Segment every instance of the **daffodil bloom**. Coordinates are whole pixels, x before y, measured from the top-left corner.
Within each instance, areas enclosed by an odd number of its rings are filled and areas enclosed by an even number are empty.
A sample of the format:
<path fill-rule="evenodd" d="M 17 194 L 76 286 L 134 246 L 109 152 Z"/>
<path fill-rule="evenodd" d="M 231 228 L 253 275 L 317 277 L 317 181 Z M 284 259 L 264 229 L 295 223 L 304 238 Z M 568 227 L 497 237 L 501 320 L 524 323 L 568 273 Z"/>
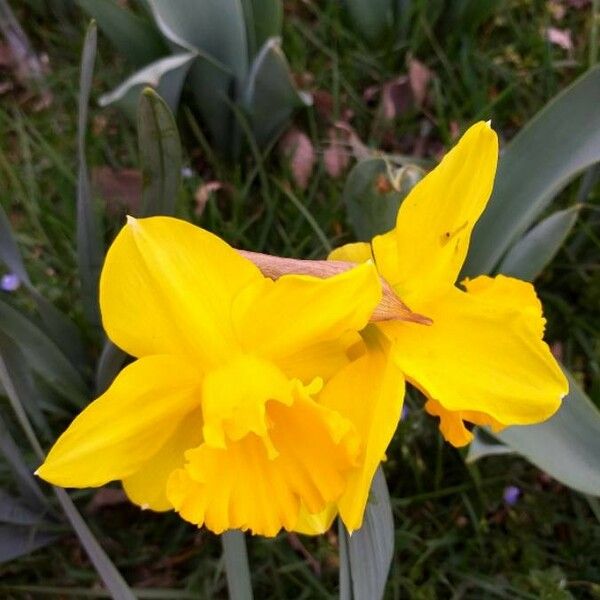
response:
<path fill-rule="evenodd" d="M 100 280 L 100 305 L 104 326 L 110 339 L 136 359 L 120 373 L 108 391 L 91 403 L 59 438 L 36 473 L 45 480 L 62 487 L 94 487 L 119 479 L 132 502 L 157 511 L 175 509 L 184 519 L 217 532 L 237 528 L 271 536 L 283 529 L 305 529 L 299 521 L 333 506 L 338 507 L 350 530 L 360 526 L 371 480 L 393 434 L 403 400 L 403 377 L 390 360 L 385 339 L 372 335 L 363 342 L 357 332 L 366 325 L 381 297 L 381 281 L 372 262 L 324 279 L 303 275 L 286 275 L 274 281 L 265 277 L 254 264 L 215 236 L 188 223 L 164 217 L 139 220 L 130 219 L 109 249 Z"/>
<path fill-rule="evenodd" d="M 473 437 L 464 422 L 490 426 L 496 431 L 508 425 L 534 424 L 549 418 L 557 409 L 568 388 L 566 379 L 543 339 L 544 323 L 541 304 L 531 284 L 505 276 L 482 276 L 456 283 L 468 250 L 471 233 L 491 194 L 498 158 L 497 136 L 488 123 L 480 122 L 471 127 L 435 169 L 416 185 L 400 206 L 395 228 L 367 243 L 355 243 L 334 250 L 329 259 L 359 262 L 373 259 L 380 273 L 410 309 L 431 319 L 431 325 L 396 321 L 373 325 L 391 342 L 395 360 L 407 379 L 427 397 L 425 410 L 440 418 L 440 428 L 446 439 L 456 446 L 467 444 Z"/>

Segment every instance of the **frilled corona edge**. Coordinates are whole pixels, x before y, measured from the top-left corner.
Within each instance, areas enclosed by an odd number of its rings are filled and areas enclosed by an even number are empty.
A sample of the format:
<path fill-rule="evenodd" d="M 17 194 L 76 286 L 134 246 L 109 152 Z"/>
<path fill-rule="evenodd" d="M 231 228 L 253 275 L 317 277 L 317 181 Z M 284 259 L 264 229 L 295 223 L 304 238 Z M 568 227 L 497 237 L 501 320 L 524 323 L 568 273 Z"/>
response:
<path fill-rule="evenodd" d="M 240 255 L 251 261 L 260 269 L 264 276 L 275 280 L 284 275 L 291 274 L 308 275 L 321 278 L 327 278 L 341 273 L 355 267 L 356 263 L 346 261 L 326 260 L 307 260 L 286 258 L 242 250 L 236 250 Z M 394 320 L 413 322 L 425 325 L 432 325 L 432 320 L 426 316 L 413 312 L 398 296 L 385 279 L 381 278 L 382 288 L 382 297 L 371 317 L 370 322 L 380 322 Z"/>

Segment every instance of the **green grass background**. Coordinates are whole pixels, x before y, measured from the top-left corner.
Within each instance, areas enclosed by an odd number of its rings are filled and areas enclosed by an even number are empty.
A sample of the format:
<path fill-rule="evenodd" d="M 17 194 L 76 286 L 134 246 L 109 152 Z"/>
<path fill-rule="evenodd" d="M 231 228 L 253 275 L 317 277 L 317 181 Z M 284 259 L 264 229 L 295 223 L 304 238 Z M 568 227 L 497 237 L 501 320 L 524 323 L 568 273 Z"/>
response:
<path fill-rule="evenodd" d="M 310 87 L 331 93 L 330 121 L 313 108 L 297 114 L 296 125 L 309 134 L 319 157 L 324 153 L 329 123 L 352 111 L 352 125 L 363 141 L 374 147 L 410 151 L 425 125 L 429 129 L 426 159 L 453 142 L 452 132 L 478 119 L 490 119 L 506 142 L 554 95 L 598 60 L 597 3 L 524 0 L 499 1 L 482 24 L 453 27 L 435 15 L 442 2 L 415 1 L 418 16 L 406 39 L 369 49 L 351 29 L 337 2 L 287 1 L 283 45 L 293 71 L 311 81 Z M 467 466 L 463 452 L 447 446 L 438 435 L 435 422 L 419 411 L 420 399 L 409 397 L 410 412 L 397 431 L 385 468 L 395 511 L 397 544 L 386 597 L 425 599 L 468 598 L 551 599 L 600 597 L 600 503 L 564 488 L 517 457 L 495 457 Z M 36 112 L 22 93 L 5 92 L 0 101 L 0 200 L 10 216 L 33 279 L 41 292 L 81 323 L 74 248 L 76 160 L 76 118 L 80 51 L 86 19 L 67 3 L 12 3 L 34 47 L 49 56 L 50 71 L 46 79 L 55 99 L 49 108 Z M 333 246 L 352 239 L 341 202 L 343 179 L 331 179 L 320 160 L 305 191 L 293 184 L 289 167 L 275 147 L 258 165 L 250 154 L 235 165 L 226 165 L 203 151 L 185 114 L 179 117 L 193 175 L 183 181 L 177 213 L 216 233 L 235 246 L 294 257 L 321 258 Z M 225 598 L 226 594 L 218 539 L 169 515 L 146 513 L 124 503 L 85 514 L 89 524 L 130 584 L 156 598 Z M 564 247 L 536 283 L 549 320 L 548 335 L 593 400 L 600 407 L 600 191 L 597 184 L 589 190 L 579 222 Z M 337 581 L 337 539 L 333 533 L 317 538 L 294 538 L 248 539 L 256 598 L 335 598 Z M 0 567 L 0 598 L 103 597 L 96 575 L 75 539 L 68 531 L 59 543 Z M 434 72 L 425 109 L 411 109 L 384 128 L 376 126 L 375 108 L 363 100 L 363 90 L 405 73 L 408 54 L 426 64 Z M 136 133 L 118 111 L 100 109 L 92 102 L 87 162 L 121 169 L 137 167 Z M 92 99 L 121 81 L 128 67 L 101 36 Z M 228 183 L 228 191 L 211 199 L 201 217 L 195 216 L 193 197 L 198 186 L 212 178 Z M 548 42 L 544 33 L 551 26 L 571 31 L 574 47 L 570 52 Z M 518 485 L 524 492 L 515 507 L 505 505 L 501 496 L 506 485 Z M 572 185 L 560 195 L 559 205 L 575 202 L 580 186 Z M 94 492 L 84 491 L 74 494 L 84 512 Z M 106 220 L 107 243 L 121 223 L 114 218 Z M 57 435 L 70 420 L 70 414 L 53 418 Z M 0 482 L 10 487 L 8 471 L 0 461 Z M 17 292 L 10 301 L 27 307 L 26 295 Z M 557 4 L 567 9 L 561 20 L 555 18 Z"/>

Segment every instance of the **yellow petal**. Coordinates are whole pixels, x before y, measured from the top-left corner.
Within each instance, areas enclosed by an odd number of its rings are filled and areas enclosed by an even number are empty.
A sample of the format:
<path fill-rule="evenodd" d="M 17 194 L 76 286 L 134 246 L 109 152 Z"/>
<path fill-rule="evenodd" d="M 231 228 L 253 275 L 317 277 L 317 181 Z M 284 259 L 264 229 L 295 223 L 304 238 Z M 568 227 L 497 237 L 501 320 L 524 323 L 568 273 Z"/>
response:
<path fill-rule="evenodd" d="M 239 337 L 248 351 L 270 359 L 277 359 L 295 355 L 300 351 L 319 343 L 334 340 L 349 331 L 362 329 L 367 323 L 381 296 L 380 280 L 374 265 L 368 262 L 338 275 L 324 279 L 303 275 L 286 275 L 275 281 L 265 279 L 245 289 L 236 300 L 234 316 Z"/>
<path fill-rule="evenodd" d="M 307 535 L 320 535 L 330 529 L 338 511 L 336 503 L 331 503 L 322 511 L 316 514 L 308 512 L 307 508 L 302 506 L 299 514 L 297 523 L 294 527 L 294 531 Z"/>
<path fill-rule="evenodd" d="M 206 374 L 202 389 L 202 408 L 204 420 L 203 432 L 205 444 L 217 448 L 227 448 L 226 439 L 237 441 L 251 432 L 262 438 L 267 445 L 267 449 L 274 452 L 268 433 L 268 424 L 266 414 L 266 402 L 276 400 L 289 406 L 293 401 L 293 392 L 297 382 L 288 379 L 274 364 L 250 355 L 241 355 L 231 360 L 229 364 Z"/>
<path fill-rule="evenodd" d="M 370 244 L 365 242 L 358 242 L 354 243 L 350 243 L 332 250 L 328 256 L 328 260 L 337 261 L 341 261 L 357 263 L 362 263 L 373 259 Z"/>
<path fill-rule="evenodd" d="M 263 278 L 255 266 L 214 235 L 183 221 L 166 217 L 154 217 L 140 220 L 131 219 L 121 231 L 109 249 L 100 282 L 100 303 L 104 326 L 110 338 L 128 353 L 138 357 L 151 354 L 182 354 L 198 357 L 205 366 L 225 360 L 233 347 L 239 346 L 232 330 L 230 318 L 232 299 L 249 282 Z"/>
<path fill-rule="evenodd" d="M 119 374 L 109 390 L 88 406 L 72 423 L 53 446 L 37 474 L 46 481 L 64 487 L 96 487 L 113 480 L 122 479 L 132 474 L 163 446 L 183 418 L 200 403 L 201 376 L 195 366 L 178 357 L 157 355 L 140 359 L 128 366 Z"/>
<path fill-rule="evenodd" d="M 376 261 L 381 274 L 410 306 L 413 299 L 426 297 L 438 290 L 455 283 L 466 256 L 472 229 L 485 207 L 492 191 L 498 156 L 498 143 L 496 134 L 487 123 L 479 122 L 471 127 L 437 167 L 416 185 L 400 206 L 395 229 L 395 244 L 383 244 L 375 238 L 373 248 Z M 385 255 L 390 251 L 396 252 L 394 258 Z"/>
<path fill-rule="evenodd" d="M 510 311 L 517 307 L 524 322 L 528 324 L 539 338 L 543 337 L 545 326 L 545 320 L 542 313 L 542 305 L 531 283 L 502 275 L 493 277 L 483 275 L 473 279 L 466 279 L 460 284 L 467 290 L 470 295 L 474 295 L 483 300 L 490 301 L 497 307 Z"/>
<path fill-rule="evenodd" d="M 341 414 L 353 423 L 360 437 L 361 453 L 359 460 L 359 468 L 355 469 L 349 478 L 346 490 L 338 503 L 340 515 L 349 531 L 360 529 L 373 477 L 395 432 L 401 413 L 404 395 L 404 378 L 390 351 L 390 345 L 374 326 L 369 326 L 363 333 L 367 349 L 366 353 L 339 372 L 325 387 L 319 399 L 323 405 Z"/>
<path fill-rule="evenodd" d="M 165 444 L 134 473 L 123 479 L 122 483 L 124 490 L 131 501 L 144 509 L 150 509 L 156 511 L 167 511 L 173 508 L 166 495 L 167 480 L 172 472 L 183 466 L 185 462 L 184 455 L 185 451 L 198 446 L 202 441 L 202 415 L 200 410 L 196 410 L 185 417 L 180 422 Z"/>
<path fill-rule="evenodd" d="M 349 362 L 349 357 L 355 345 L 363 343 L 358 332 L 352 331 L 335 340 L 317 343 L 294 354 L 285 357 L 278 360 L 278 365 L 288 378 L 298 379 L 305 384 L 310 383 L 317 376 L 324 381 L 328 380 Z"/>
<path fill-rule="evenodd" d="M 468 283 L 468 293 L 454 287 L 415 308 L 433 318 L 433 324 L 429 326 L 400 322 L 379 324 L 380 329 L 394 342 L 396 359 L 409 381 L 421 389 L 428 398 L 435 400 L 447 411 L 472 411 L 486 414 L 501 425 L 537 423 L 549 418 L 558 408 L 568 386 L 566 379 L 541 336 L 541 308 L 531 284 L 500 276 L 495 278 L 476 279 Z"/>
<path fill-rule="evenodd" d="M 440 418 L 440 430 L 445 439 L 455 447 L 460 447 L 466 445 L 472 441 L 473 435 L 469 429 L 465 426 L 465 421 L 474 424 L 482 426 L 489 426 L 496 432 L 501 430 L 504 427 L 487 414 L 475 411 L 448 411 L 438 402 L 434 400 L 428 400 L 425 405 L 425 409 L 429 414 Z"/>
<path fill-rule="evenodd" d="M 261 439 L 251 433 L 238 442 L 230 442 L 225 449 L 212 448 L 204 444 L 186 453 L 187 466 L 173 473 L 168 482 L 167 497 L 183 518 L 198 525 L 204 524 L 216 534 L 231 528 L 248 529 L 259 535 L 274 536 L 282 528 L 292 530 L 297 522 L 302 503 L 315 513 L 321 511 L 330 503 L 338 499 L 344 489 L 346 477 L 354 462 L 357 449 L 352 442 L 349 423 L 333 413 L 309 400 L 298 398 L 290 408 L 277 402 L 268 404 L 268 415 L 271 422 L 271 436 L 277 451 L 277 458 L 270 459 Z"/>

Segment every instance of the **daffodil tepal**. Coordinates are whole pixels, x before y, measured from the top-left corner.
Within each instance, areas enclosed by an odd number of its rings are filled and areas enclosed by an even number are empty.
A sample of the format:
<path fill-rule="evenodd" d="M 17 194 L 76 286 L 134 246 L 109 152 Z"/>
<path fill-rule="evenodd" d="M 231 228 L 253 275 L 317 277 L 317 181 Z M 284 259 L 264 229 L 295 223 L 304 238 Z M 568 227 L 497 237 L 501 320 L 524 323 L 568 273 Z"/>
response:
<path fill-rule="evenodd" d="M 546 420 L 557 410 L 568 388 L 566 379 L 543 339 L 544 323 L 541 304 L 531 283 L 504 276 L 482 276 L 456 283 L 467 254 L 471 232 L 491 196 L 498 158 L 498 138 L 488 123 L 480 122 L 471 127 L 435 169 L 417 184 L 401 204 L 394 229 L 366 243 L 349 244 L 333 251 L 329 259 L 358 262 L 373 259 L 380 273 L 410 309 L 431 319 L 431 325 L 394 321 L 372 324 L 389 340 L 394 359 L 408 381 L 422 391 L 427 399 L 425 410 L 440 418 L 440 428 L 446 439 L 456 446 L 467 444 L 473 437 L 464 422 L 491 426 L 495 431 L 509 425 L 537 423 Z"/>
<path fill-rule="evenodd" d="M 129 498 L 140 506 L 159 511 L 174 509 L 186 520 L 217 532 L 237 528 L 271 537 L 282 528 L 303 530 L 302 521 L 334 505 L 351 530 L 360 527 L 372 477 L 394 432 L 403 399 L 403 376 L 389 358 L 385 338 L 359 337 L 381 296 L 381 281 L 372 262 L 325 279 L 303 275 L 286 275 L 274 281 L 263 276 L 257 267 L 217 237 L 184 221 L 163 217 L 129 220 L 108 251 L 100 282 L 100 304 L 104 326 L 110 339 L 136 359 L 118 375 L 111 387 L 83 411 L 57 441 L 36 473 L 47 481 L 65 487 L 93 487 L 120 479 Z"/>

